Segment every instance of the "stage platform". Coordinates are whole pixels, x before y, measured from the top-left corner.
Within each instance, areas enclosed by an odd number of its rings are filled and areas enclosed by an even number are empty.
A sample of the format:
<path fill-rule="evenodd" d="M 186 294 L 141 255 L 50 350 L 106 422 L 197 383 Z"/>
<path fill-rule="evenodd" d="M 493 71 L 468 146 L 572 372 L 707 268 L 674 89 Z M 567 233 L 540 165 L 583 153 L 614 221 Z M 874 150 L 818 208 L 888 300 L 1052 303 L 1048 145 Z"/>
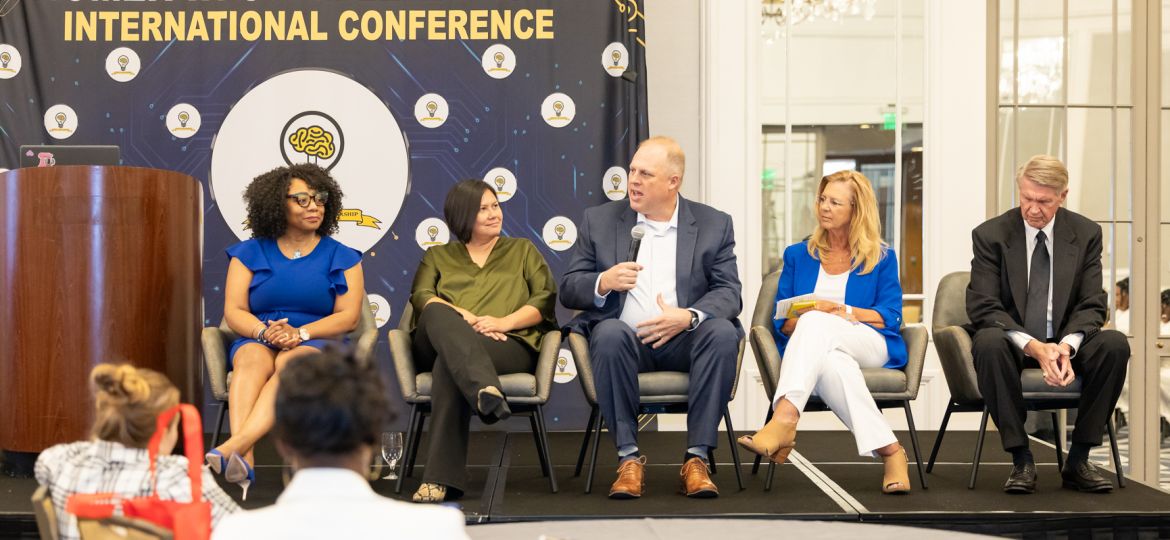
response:
<path fill-rule="evenodd" d="M 1039 467 L 1039 491 L 1031 496 L 1007 495 L 1000 488 L 1011 467 L 994 431 L 988 434 L 976 489 L 967 490 L 975 432 L 948 432 L 933 473 L 926 476 L 929 489 L 922 489 L 911 463 L 912 493 L 902 496 L 881 495 L 879 489 L 882 473 L 881 462 L 857 456 L 852 436 L 846 432 L 801 431 L 790 462 L 777 468 L 772 491 L 764 491 L 767 467 L 751 475 L 751 455 L 742 451 L 744 490 L 738 491 L 730 456 L 725 446 L 716 451 L 717 473 L 713 478 L 722 492 L 717 499 L 693 500 L 678 494 L 678 474 L 685 447 L 685 434 L 678 432 L 641 433 L 640 446 L 648 459 L 646 492 L 640 500 L 615 501 L 605 497 L 617 464 L 608 435 L 603 435 L 592 494 L 583 494 L 585 478 L 572 476 L 582 437 L 580 432 L 550 433 L 551 454 L 560 489 L 553 495 L 542 473 L 530 432 L 473 432 L 468 469 L 472 480 L 466 495 L 456 502 L 465 514 L 469 525 L 550 520 L 661 518 L 783 519 L 848 523 L 878 523 L 1023 538 L 1170 538 L 1170 494 L 1128 478 L 1127 487 L 1106 495 L 1080 493 L 1061 488 L 1052 447 L 1037 440 L 1032 445 Z M 35 480 L 0 477 L 0 538 L 36 538 L 29 499 L 36 486 Z M 252 508 L 274 503 L 282 488 L 282 464 L 269 444 L 258 449 L 257 483 L 242 506 Z M 372 484 L 378 493 L 406 500 L 417 486 L 425 465 L 426 437 L 417 468 L 400 495 L 393 494 L 393 480 L 376 480 Z M 920 433 L 924 453 L 934 442 L 935 432 Z M 227 484 L 226 492 L 238 498 L 239 488 Z M 904 432 L 897 434 L 909 450 L 909 438 Z"/>

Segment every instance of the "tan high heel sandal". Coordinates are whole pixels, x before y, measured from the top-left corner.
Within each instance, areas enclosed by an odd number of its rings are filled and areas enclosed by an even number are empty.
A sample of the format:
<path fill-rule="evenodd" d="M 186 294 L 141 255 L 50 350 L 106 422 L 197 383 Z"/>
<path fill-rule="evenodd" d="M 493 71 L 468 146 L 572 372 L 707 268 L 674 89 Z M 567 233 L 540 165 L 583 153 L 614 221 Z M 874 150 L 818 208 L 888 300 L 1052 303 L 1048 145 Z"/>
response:
<path fill-rule="evenodd" d="M 797 423 L 793 422 L 776 422 L 776 427 L 769 428 L 774 424 L 770 422 L 754 435 L 746 435 L 737 439 L 737 443 L 742 447 L 761 456 L 766 457 L 774 463 L 781 464 L 786 461 L 791 451 L 795 446 L 795 439 Z M 762 441 L 756 441 L 759 437 Z"/>
<path fill-rule="evenodd" d="M 412 497 L 412 501 L 418 503 L 439 503 L 445 500 L 447 488 L 443 485 L 435 483 L 422 483 Z"/>
<path fill-rule="evenodd" d="M 910 492 L 911 488 L 908 471 L 908 459 L 904 448 L 900 448 L 897 452 L 888 456 L 882 456 L 884 467 L 884 474 L 882 482 L 882 493 L 887 494 L 905 494 Z"/>

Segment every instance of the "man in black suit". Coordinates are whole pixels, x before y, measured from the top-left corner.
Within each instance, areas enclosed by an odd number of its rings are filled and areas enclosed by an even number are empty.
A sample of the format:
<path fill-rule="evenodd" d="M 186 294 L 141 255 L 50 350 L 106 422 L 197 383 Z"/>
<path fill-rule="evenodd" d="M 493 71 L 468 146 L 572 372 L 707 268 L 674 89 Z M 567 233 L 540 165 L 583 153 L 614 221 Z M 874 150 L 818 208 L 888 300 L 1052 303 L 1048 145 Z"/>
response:
<path fill-rule="evenodd" d="M 708 476 L 707 454 L 717 444 L 718 426 L 734 383 L 739 338 L 744 335 L 737 318 L 742 306 L 731 218 L 727 214 L 681 197 L 678 193 L 685 169 L 685 157 L 676 141 L 662 136 L 643 141 L 630 163 L 627 200 L 614 201 L 586 210 L 573 256 L 559 286 L 561 304 L 583 312 L 567 325 L 570 330 L 588 337 L 600 411 L 614 437 L 620 460 L 619 474 L 609 493 L 611 498 L 626 499 L 641 497 L 644 460 L 637 447 L 638 373 L 663 370 L 689 372 L 688 411 L 688 446 L 680 475 L 685 495 L 692 497 L 717 497 L 718 489 Z M 635 260 L 630 260 L 631 230 L 635 225 L 645 231 Z"/>
<path fill-rule="evenodd" d="M 1123 333 L 1102 329 L 1106 319 L 1107 296 L 1102 287 L 1102 233 L 1099 224 L 1061 207 L 1067 196 L 1068 172 L 1056 157 L 1037 155 L 1018 169 L 1019 206 L 980 225 L 972 232 L 974 256 L 966 302 L 973 338 L 973 353 L 979 389 L 1000 432 L 1005 450 L 1012 453 L 1014 468 L 1003 488 L 1008 493 L 1033 493 L 1036 488 L 1036 470 L 1024 428 L 1025 413 L 1020 378 L 1022 368 L 1041 368 L 1047 385 L 1062 388 L 1081 378 L 1081 395 L 1071 449 L 1061 474 L 1063 487 L 1092 492 L 1111 492 L 1113 485 L 1086 460 L 1091 447 L 1101 444 L 1106 424 L 1121 391 L 1131 350 Z"/>

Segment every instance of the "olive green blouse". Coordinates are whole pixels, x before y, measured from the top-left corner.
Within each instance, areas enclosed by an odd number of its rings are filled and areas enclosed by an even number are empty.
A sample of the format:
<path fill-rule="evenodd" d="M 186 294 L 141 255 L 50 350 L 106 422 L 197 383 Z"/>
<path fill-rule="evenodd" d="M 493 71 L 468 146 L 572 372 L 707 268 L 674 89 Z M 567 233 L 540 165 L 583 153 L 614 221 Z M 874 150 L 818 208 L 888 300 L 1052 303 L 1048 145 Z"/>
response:
<path fill-rule="evenodd" d="M 557 328 L 555 313 L 556 289 L 552 274 L 543 257 L 529 239 L 500 236 L 482 268 L 473 262 L 464 244 L 453 242 L 428 249 L 420 262 L 413 281 L 411 297 L 415 321 L 428 301 L 436 297 L 478 315 L 501 317 L 509 315 L 525 305 L 532 305 L 542 314 L 542 320 L 533 327 L 515 330 L 506 334 L 522 341 L 534 350 L 538 352 L 542 335 Z"/>

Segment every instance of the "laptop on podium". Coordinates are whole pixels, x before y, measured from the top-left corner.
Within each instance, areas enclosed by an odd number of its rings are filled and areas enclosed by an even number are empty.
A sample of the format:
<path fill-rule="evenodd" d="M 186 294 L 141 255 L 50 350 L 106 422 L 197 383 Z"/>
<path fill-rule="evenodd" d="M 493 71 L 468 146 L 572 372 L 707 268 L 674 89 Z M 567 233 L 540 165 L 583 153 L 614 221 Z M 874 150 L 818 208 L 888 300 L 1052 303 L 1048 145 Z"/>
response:
<path fill-rule="evenodd" d="M 20 167 L 43 167 L 59 165 L 119 165 L 120 159 L 120 148 L 115 145 L 21 145 L 20 150 Z"/>

